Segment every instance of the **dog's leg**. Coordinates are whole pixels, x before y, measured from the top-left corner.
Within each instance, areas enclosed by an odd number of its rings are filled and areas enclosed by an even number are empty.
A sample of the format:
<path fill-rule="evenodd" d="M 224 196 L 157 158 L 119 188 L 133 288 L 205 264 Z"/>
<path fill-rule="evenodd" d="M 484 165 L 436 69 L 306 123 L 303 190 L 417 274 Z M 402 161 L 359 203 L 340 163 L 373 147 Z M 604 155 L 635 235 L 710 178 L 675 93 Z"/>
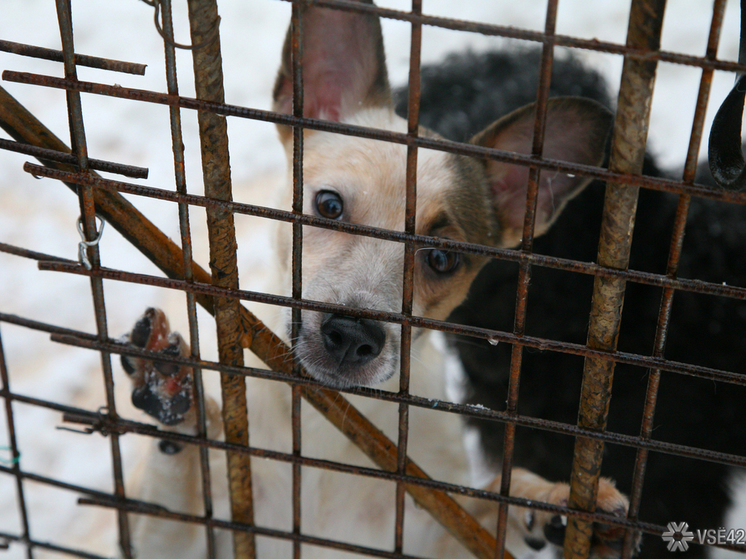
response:
<path fill-rule="evenodd" d="M 196 435 L 197 430 L 192 369 L 164 361 L 160 362 L 122 355 L 122 364 L 133 385 L 132 401 L 135 406 L 155 418 L 162 430 Z M 138 494 L 131 497 L 162 506 L 171 511 L 199 515 L 204 514 L 201 497 L 199 447 L 192 445 L 184 445 L 163 439 L 147 441 L 150 446 L 147 456 L 136 472 L 138 479 L 128 486 L 139 486 Z M 132 515 L 132 531 L 137 551 L 152 557 L 198 557 L 205 552 L 205 529 L 198 525 L 162 520 L 147 516 Z M 127 342 L 136 347 L 174 357 L 189 357 L 189 348 L 180 335 L 170 331 L 167 319 L 161 310 L 150 308 L 138 321 L 127 337 Z M 221 423 L 218 405 L 209 398 L 206 403 L 209 438 L 219 436 Z"/>
<path fill-rule="evenodd" d="M 550 512 L 522 507 L 510 506 L 508 515 L 507 548 L 518 559 L 522 559 L 533 556 L 550 544 L 562 547 L 564 542 L 566 517 Z M 569 485 L 565 483 L 556 483 L 550 482 L 522 468 L 514 468 L 511 475 L 510 496 L 526 499 L 537 503 L 541 502 L 567 507 L 569 495 Z M 602 559 L 610 559 L 619 556 L 624 535 L 624 530 L 614 526 L 594 524 L 591 557 Z M 612 480 L 600 478 L 596 511 L 621 517 L 625 517 L 628 507 L 628 499 L 616 489 Z M 498 509 L 494 504 L 482 501 L 474 512 L 486 526 L 495 526 Z M 485 489 L 496 492 L 500 492 L 501 476 L 498 475 Z"/>

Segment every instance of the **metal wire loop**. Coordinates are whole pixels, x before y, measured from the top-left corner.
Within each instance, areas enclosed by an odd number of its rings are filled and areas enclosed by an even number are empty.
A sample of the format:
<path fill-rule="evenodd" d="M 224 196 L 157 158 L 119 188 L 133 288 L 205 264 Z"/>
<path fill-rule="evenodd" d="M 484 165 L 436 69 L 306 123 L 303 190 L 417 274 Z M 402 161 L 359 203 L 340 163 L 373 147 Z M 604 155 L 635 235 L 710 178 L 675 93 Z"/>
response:
<path fill-rule="evenodd" d="M 92 265 L 88 257 L 86 249 L 90 247 L 97 246 L 102 237 L 103 231 L 105 224 L 105 220 L 97 215 L 96 218 L 100 223 L 97 237 L 91 241 L 87 241 L 83 229 L 82 217 L 78 217 L 76 225 L 82 240 L 78 245 L 78 259 L 82 266 L 83 266 L 88 270 L 92 270 Z"/>
<path fill-rule="evenodd" d="M 197 44 L 191 45 L 177 42 L 166 34 L 163 29 L 160 20 L 161 4 L 161 0 L 141 0 L 145 3 L 154 8 L 154 22 L 156 29 L 165 42 L 172 47 L 184 50 L 199 50 L 206 47 L 214 42 L 219 36 L 218 31 L 220 20 L 219 16 L 215 27 L 210 31 L 210 35 L 203 41 Z"/>

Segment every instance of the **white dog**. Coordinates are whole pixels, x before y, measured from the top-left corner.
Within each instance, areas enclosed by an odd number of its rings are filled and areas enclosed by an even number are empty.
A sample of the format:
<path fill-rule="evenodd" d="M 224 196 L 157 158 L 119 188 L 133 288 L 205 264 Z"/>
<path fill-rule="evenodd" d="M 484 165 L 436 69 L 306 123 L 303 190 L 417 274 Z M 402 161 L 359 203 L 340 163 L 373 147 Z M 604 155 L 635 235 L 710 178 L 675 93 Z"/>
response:
<path fill-rule="evenodd" d="M 406 122 L 394 114 L 384 58 L 380 26 L 376 16 L 310 7 L 303 16 L 304 113 L 308 117 L 406 133 Z M 416 231 L 420 234 L 501 247 L 517 246 L 522 235 L 528 168 L 422 149 L 418 150 Z M 304 132 L 304 210 L 306 214 L 398 231 L 404 230 L 406 146 L 318 131 Z M 401 312 L 404 244 L 305 226 L 303 250 L 303 298 L 351 307 Z M 308 373 L 330 387 L 376 386 L 397 391 L 401 331 L 398 325 L 334 314 L 304 311 L 293 351 Z M 306 467 L 302 469 L 302 533 L 385 550 L 394 549 L 395 483 Z M 491 472 L 492 481 L 486 485 L 470 477 L 480 460 L 473 445 L 467 449 L 458 416 L 412 407 L 408 453 L 435 479 L 499 490 L 500 472 Z M 597 103 L 575 97 L 549 101 L 544 157 L 591 165 L 601 165 L 612 116 Z M 485 258 L 426 247 L 415 258 L 413 314 L 443 320 L 461 302 Z M 133 402 L 169 428 L 194 433 L 190 369 L 125 356 L 123 363 L 134 384 Z M 198 448 L 155 444 L 142 473 L 140 497 L 180 512 L 201 513 Z M 290 452 L 290 388 L 283 383 L 249 379 L 250 445 Z M 256 525 L 291 532 L 291 466 L 254 458 L 252 470 Z M 141 516 L 136 520 L 135 545 L 139 557 L 204 557 L 204 528 Z M 435 335 L 416 331 L 410 393 L 430 398 L 455 399 L 458 380 L 445 377 L 447 356 Z M 407 500 L 404 525 L 404 553 L 448 558 L 469 556 L 467 551 L 427 514 Z M 302 411 L 303 455 L 337 462 L 372 466 L 367 457 L 306 405 Z M 518 559 L 525 559 L 549 548 L 544 528 L 558 530 L 553 515 L 510 507 L 507 548 Z M 471 140 L 477 145 L 528 154 L 531 150 L 535 108 L 528 106 L 498 120 Z M 539 183 L 536 234 L 546 231 L 568 200 L 587 184 L 587 179 L 543 170 Z M 164 313 L 150 308 L 128 336 L 134 346 L 188 356 L 188 348 L 177 334 L 170 333 Z M 548 503 L 567 504 L 568 485 L 549 482 L 523 469 L 514 469 L 511 478 L 511 495 Z M 396 440 L 398 406 L 377 400 L 349 396 L 376 426 Z M 274 91 L 275 111 L 292 114 L 292 82 L 289 40 Z M 598 510 L 624 515 L 628 502 L 607 479 L 600 482 Z M 258 557 L 291 557 L 292 543 L 286 538 L 257 537 Z M 594 537 L 594 555 L 611 557 L 622 533 L 611 529 Z M 464 502 L 490 530 L 495 530 L 497 506 L 492 502 Z M 279 273 L 288 276 L 288 239 L 283 235 L 277 256 Z M 304 544 L 303 557 L 338 557 L 341 552 Z M 208 404 L 210 435 L 217 437 L 221 427 L 215 404 Z M 280 136 L 290 162 L 293 154 L 292 131 L 280 126 Z M 230 557 L 229 533 L 218 532 L 220 557 Z M 282 324 L 270 324 L 280 335 L 289 333 L 288 312 Z M 217 471 L 212 475 L 216 487 L 226 479 Z M 225 491 L 215 490 L 215 499 L 227 499 Z"/>

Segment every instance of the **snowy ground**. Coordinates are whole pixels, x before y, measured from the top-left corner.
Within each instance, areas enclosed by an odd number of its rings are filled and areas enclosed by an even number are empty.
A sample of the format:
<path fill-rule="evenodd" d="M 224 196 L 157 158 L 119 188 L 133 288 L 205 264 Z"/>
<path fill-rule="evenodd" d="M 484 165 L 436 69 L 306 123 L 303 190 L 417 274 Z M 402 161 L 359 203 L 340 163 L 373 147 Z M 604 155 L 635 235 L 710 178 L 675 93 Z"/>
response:
<path fill-rule="evenodd" d="M 145 78 L 80 68 L 79 78 L 165 92 L 162 43 L 153 25 L 152 8 L 137 0 L 74 0 L 76 52 L 149 64 Z M 289 3 L 274 0 L 220 0 L 227 102 L 266 110 L 290 10 Z M 51 180 L 36 181 L 21 170 L 24 156 L 0 152 L 0 241 L 61 257 L 76 258 L 78 238 L 75 224 L 78 203 L 67 188 Z M 13 392 L 95 410 L 104 403 L 98 354 L 51 343 L 47 335 L 3 323 L 0 332 Z M 142 183 L 172 189 L 173 180 L 167 110 L 163 107 L 85 95 L 82 101 L 90 156 L 150 168 L 150 178 Z M 23 470 L 103 490 L 111 490 L 109 446 L 105 439 L 55 430 L 61 419 L 58 413 L 15 403 L 13 408 Z M 96 332 L 87 279 L 38 271 L 34 262 L 0 253 L 0 311 L 88 332 Z M 688 67 L 660 64 L 649 139 L 662 164 L 673 167 L 684 161 L 700 72 Z M 94 545 L 83 537 L 96 522 L 102 533 L 112 533 L 112 514 L 78 507 L 75 494 L 29 482 L 24 485 L 30 516 L 31 533 L 34 539 L 85 548 Z M 229 123 L 236 200 L 265 202 L 262 178 L 282 167 L 284 159 L 272 124 L 233 119 Z M 560 0 L 558 33 L 624 43 L 629 1 Z M 425 0 L 425 13 L 538 30 L 543 28 L 545 2 Z M 53 0 L 1 0 L 0 5 L 0 38 L 53 48 L 60 46 Z M 186 322 L 183 296 L 123 283 L 105 283 L 110 335 L 122 335 L 147 305 L 169 307 L 173 322 L 184 331 Z M 697 55 L 704 54 L 712 3 L 704 0 L 669 0 L 662 48 Z M 68 139 L 64 93 L 5 82 L 1 84 L 67 143 Z M 242 287 L 255 286 L 269 251 L 263 224 L 239 218 Z M 504 45 L 498 39 L 425 27 L 423 51 L 425 62 L 435 62 L 448 52 L 469 47 L 478 50 Z M 109 228 L 102 239 L 103 264 L 132 271 L 158 274 L 157 270 Z M 401 84 L 407 75 L 409 32 L 407 24 L 389 21 L 383 23 L 392 84 Z M 20 534 L 14 479 L 0 474 L 0 533 Z M 190 191 L 201 193 L 196 115 L 183 113 Z M 179 239 L 176 208 L 139 198 L 134 203 L 172 238 Z M 730 1 L 718 57 L 729 60 L 737 59 L 738 2 Z M 61 75 L 61 65 L 0 53 L 0 68 Z M 589 61 L 606 74 L 612 87 L 618 83 L 621 61 L 616 57 L 595 55 Z M 192 210 L 198 262 L 207 265 L 202 211 Z M 122 371 L 115 363 L 118 404 L 125 415 L 143 419 L 129 404 Z M 181 94 L 193 96 L 190 54 L 179 53 Z M 215 357 L 211 322 L 201 313 L 202 356 Z M 718 104 L 732 85 L 732 75 L 716 74 L 712 97 Z M 177 2 L 177 40 L 188 42 L 184 2 Z M 6 414 L 0 414 L 0 461 L 8 458 Z M 124 437 L 125 466 L 134 460 L 139 442 Z M 23 547 L 13 543 L 3 558 L 26 557 Z M 408 2 L 387 0 L 379 4 L 405 10 Z"/>

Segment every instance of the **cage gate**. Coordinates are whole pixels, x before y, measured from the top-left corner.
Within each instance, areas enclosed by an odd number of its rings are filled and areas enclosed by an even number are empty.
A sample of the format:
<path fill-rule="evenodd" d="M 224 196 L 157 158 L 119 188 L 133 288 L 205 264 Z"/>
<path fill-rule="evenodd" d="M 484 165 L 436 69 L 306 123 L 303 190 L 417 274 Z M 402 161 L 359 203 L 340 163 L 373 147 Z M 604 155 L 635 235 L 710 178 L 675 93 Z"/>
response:
<path fill-rule="evenodd" d="M 7 350 L 0 339 L 0 374 L 5 411 L 7 459 L 0 466 L 19 511 L 17 530 L 0 527 L 0 541 L 32 558 L 45 551 L 78 557 L 102 557 L 83 542 L 55 541 L 35 528 L 36 511 L 27 494 L 30 487 L 44 486 L 77 496 L 86 509 L 115 510 L 117 536 L 123 557 L 132 557 L 130 519 L 135 514 L 204 526 L 207 557 L 218 557 L 216 531 L 231 531 L 234 557 L 254 557 L 257 536 L 289 540 L 297 558 L 305 544 L 378 557 L 405 557 L 405 492 L 439 521 L 476 557 L 504 556 L 508 505 L 519 505 L 568 517 L 565 557 L 588 557 L 594 522 L 627 529 L 621 555 L 632 557 L 636 533 L 663 535 L 668 527 L 639 518 L 648 453 L 667 453 L 740 468 L 746 464 L 744 455 L 653 438 L 656 401 L 662 375 L 673 373 L 742 386 L 745 378 L 738 370 L 666 359 L 665 349 L 675 292 L 689 292 L 724 298 L 733 306 L 746 298 L 746 288 L 719 281 L 677 277 L 689 206 L 693 197 L 743 206 L 746 195 L 694 183 L 714 72 L 731 73 L 743 68 L 716 56 L 727 2 L 714 1 L 704 57 L 661 50 L 664 0 L 633 0 L 625 45 L 556 33 L 560 1 L 548 0 L 541 31 L 429 15 L 419 0 L 407 12 L 343 0 L 292 1 L 293 115 L 227 104 L 224 91 L 217 1 L 188 0 L 190 46 L 176 40 L 170 0 L 144 1 L 152 6 L 165 54 L 167 92 L 79 79 L 80 67 L 142 75 L 145 66 L 79 54 L 73 44 L 73 17 L 69 0 L 55 1 L 62 50 L 1 40 L 0 51 L 64 63 L 64 78 L 5 69 L 5 82 L 65 91 L 71 149 L 4 90 L 0 88 L 0 125 L 13 140 L 0 139 L 0 148 L 38 158 L 43 165 L 26 163 L 23 170 L 35 177 L 58 179 L 78 194 L 84 257 L 80 263 L 2 241 L 0 252 L 13 257 L 9 262 L 37 262 L 40 271 L 89 277 L 96 334 L 62 325 L 46 308 L 41 320 L 0 310 L 4 330 L 48 334 L 58 345 L 91 350 L 100 355 L 103 390 L 101 408 L 72 405 L 49 395 L 31 395 L 10 386 L 27 382 L 12 362 L 19 343 Z M 522 155 L 419 134 L 423 27 L 541 44 L 533 154 Z M 300 56 L 304 9 L 312 5 L 377 14 L 386 21 L 407 23 L 410 47 L 407 133 L 398 133 L 304 117 Z M 529 192 L 521 247 L 515 250 L 492 248 L 415 233 L 418 152 L 424 148 L 529 166 Z M 406 216 L 404 231 L 389 231 L 303 214 L 303 130 L 320 130 L 407 146 Z M 242 304 L 241 300 L 290 308 L 296 325 L 302 309 L 401 324 L 400 384 L 397 392 L 358 388 L 335 391 L 318 384 L 289 359 L 290 349 Z M 608 170 L 542 158 L 542 134 L 555 54 L 559 47 L 625 57 Z M 301 298 L 302 232 L 312 226 L 404 244 L 402 312 L 356 309 Z M 429 319 L 412 314 L 415 255 L 422 246 L 487 256 L 518 265 L 514 329 L 500 330 Z M 511 346 L 506 408 L 497 410 L 409 393 L 412 328 L 430 329 Z M 393 482 L 396 488 L 394 539 L 380 549 L 303 533 L 301 507 L 304 468 L 321 468 Z M 431 478 L 407 455 L 410 408 L 457 414 L 504 425 L 501 490 L 492 492 Z M 148 169 L 90 158 L 83 111 L 88 95 L 168 107 L 175 189 L 105 178 L 95 171 L 143 179 Z M 534 252 L 534 225 L 539 171 L 585 175 L 608 182 L 597 264 Z M 233 201 L 226 117 L 291 126 L 294 132 L 292 211 Z M 193 368 L 198 434 L 194 435 L 162 430 L 121 416 L 110 358 L 119 355 L 151 358 Z M 199 447 L 203 515 L 187 514 L 128 497 L 121 445 L 126 433 Z M 78 430 L 108 436 L 112 491 L 27 469 L 18 408 L 51 411 Z M 190 358 L 163 356 L 128 346 L 112 337 L 109 316 L 117 302 L 103 296 L 105 284 L 141 285 L 185 292 Z M 682 180 L 643 175 L 653 89 L 659 62 L 702 69 Z M 576 438 L 568 507 L 528 501 L 508 494 L 518 429 L 534 429 Z M 587 344 L 531 335 L 527 326 L 530 286 L 535 269 L 560 270 L 595 279 Z M 293 235 L 291 298 L 239 288 L 235 216 L 248 216 L 290 223 Z M 525 350 L 581 356 L 585 363 L 577 425 L 522 413 L 518 399 Z M 665 273 L 628 269 L 639 189 L 679 194 Z M 245 381 L 247 375 L 292 386 L 292 452 L 250 446 Z M 250 457 L 273 460 L 292 467 L 292 529 L 283 531 L 254 524 Z M 364 452 L 376 468 L 312 458 L 301 442 L 301 398 L 307 401 Z M 616 349 L 627 284 L 660 288 L 660 306 L 650 355 Z M 603 451 L 607 443 L 635 450 L 627 518 L 594 512 Z M 647 369 L 647 388 L 638 435 L 609 430 L 607 416 L 616 364 Z M 155 264 L 163 275 L 102 265 L 102 225 L 97 216 Z M 197 112 L 204 196 L 188 192 L 182 115 Z M 397 407 L 397 441 L 392 441 L 354 407 L 351 397 L 384 399 Z M 177 205 L 180 247 L 122 195 Z M 208 437 L 202 371 L 220 372 L 224 441 Z M 230 494 L 231 520 L 215 515 L 209 450 L 226 453 Z M 205 210 L 211 272 L 195 264 L 191 212 Z M 494 503 L 498 510 L 497 526 L 482 527 L 451 495 L 462 495 Z M 217 359 L 202 357 L 197 304 L 216 317 Z M 178 47 L 191 48 L 196 95 L 180 94 L 177 78 Z M 269 368 L 244 367 L 243 348 L 250 348 Z M 716 547 L 744 550 L 738 542 L 716 542 Z"/>

